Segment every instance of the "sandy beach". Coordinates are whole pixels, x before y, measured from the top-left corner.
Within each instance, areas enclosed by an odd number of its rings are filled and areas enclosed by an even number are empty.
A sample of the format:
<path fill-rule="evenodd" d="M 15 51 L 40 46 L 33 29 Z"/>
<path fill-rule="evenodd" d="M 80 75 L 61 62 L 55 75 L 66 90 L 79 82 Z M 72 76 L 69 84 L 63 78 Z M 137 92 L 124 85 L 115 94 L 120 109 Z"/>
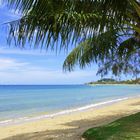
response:
<path fill-rule="evenodd" d="M 126 100 L 111 104 L 111 105 L 104 106 L 100 108 L 93 108 L 86 110 L 78 112 L 74 112 L 69 114 L 58 116 L 56 116 L 52 118 L 42 119 L 30 122 L 5 126 L 0 126 L 0 139 L 11 140 L 81 140 L 81 136 L 83 132 L 89 128 L 94 127 L 108 123 L 113 121 L 124 116 L 126 116 L 140 111 L 140 98 L 132 98 Z"/>

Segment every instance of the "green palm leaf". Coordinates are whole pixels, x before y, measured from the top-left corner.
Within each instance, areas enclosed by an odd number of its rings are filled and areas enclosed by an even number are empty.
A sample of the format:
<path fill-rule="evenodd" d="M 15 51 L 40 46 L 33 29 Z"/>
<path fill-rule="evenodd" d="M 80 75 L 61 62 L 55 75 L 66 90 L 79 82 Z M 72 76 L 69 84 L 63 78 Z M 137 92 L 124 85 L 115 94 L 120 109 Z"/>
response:
<path fill-rule="evenodd" d="M 140 40 L 140 9 L 139 2 L 135 0 L 69 0 L 55 0 L 57 1 L 49 0 L 5 0 L 9 5 L 11 7 L 22 11 L 23 17 L 17 21 L 11 22 L 9 32 L 9 42 L 14 41 L 17 46 L 25 46 L 26 42 L 28 42 L 37 47 L 41 46 L 42 47 L 54 49 L 63 48 L 67 50 L 69 42 L 75 44 L 80 41 L 82 42 L 68 55 L 65 61 L 63 66 L 65 70 L 72 70 L 77 63 L 82 68 L 91 63 L 96 63 L 99 65 L 99 69 L 100 73 L 105 72 L 106 74 L 108 70 L 111 70 L 114 74 L 122 72 L 122 69 L 125 72 L 134 71 L 135 66 L 132 64 L 140 64 L 139 60 L 135 59 L 140 55 L 138 55 Z"/>
<path fill-rule="evenodd" d="M 89 31 L 91 38 L 96 31 L 101 33 L 112 28 L 118 28 L 117 25 L 123 22 L 125 17 L 125 14 L 123 6 L 129 4 L 126 0 L 122 2 L 115 0 L 108 0 L 104 1 L 104 0 L 99 1 L 93 0 L 83 1 L 79 0 L 74 1 L 68 0 L 67 1 L 63 0 L 56 1 L 50 0 L 35 0 L 37 1 L 31 0 L 7 0 L 10 6 L 17 7 L 14 9 L 21 9 L 24 16 L 17 22 L 11 22 L 10 27 L 10 31 L 9 40 L 15 39 L 14 40 L 18 46 L 20 45 L 24 46 L 26 42 L 34 43 L 33 45 L 39 46 L 40 45 L 48 47 L 50 44 L 54 45 L 54 43 L 61 39 L 61 46 L 67 45 L 70 40 L 73 40 L 73 42 L 77 42 L 81 38 L 81 34 L 85 35 L 84 38 L 89 37 Z M 32 40 L 33 36 L 35 39 L 35 41 Z M 15 34 L 14 32 L 18 33 L 20 34 Z"/>
<path fill-rule="evenodd" d="M 91 63 L 95 63 L 104 62 L 105 59 L 110 56 L 113 56 L 113 52 L 116 50 L 117 44 L 119 41 L 116 34 L 114 32 L 116 31 L 111 31 L 113 32 L 106 32 L 99 35 L 96 35 L 92 38 L 86 40 L 82 42 L 74 49 L 72 51 L 67 57 L 65 61 L 64 62 L 63 68 L 70 71 L 73 70 L 74 66 L 77 64 L 82 68 L 83 68 L 87 65 Z"/>

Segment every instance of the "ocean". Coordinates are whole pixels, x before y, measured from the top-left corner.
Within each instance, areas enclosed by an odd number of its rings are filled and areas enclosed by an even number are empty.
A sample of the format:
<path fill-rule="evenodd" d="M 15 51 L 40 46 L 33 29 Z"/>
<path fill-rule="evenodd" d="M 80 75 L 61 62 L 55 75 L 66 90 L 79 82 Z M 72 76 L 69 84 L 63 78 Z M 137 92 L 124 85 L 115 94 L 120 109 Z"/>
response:
<path fill-rule="evenodd" d="M 94 86 L 80 85 L 27 85 L 29 86 L 23 85 L 18 86 L 16 85 L 13 86 L 9 85 L 3 85 L 5 86 L 0 86 L 0 125 L 1 125 L 18 121 L 23 121 L 42 118 L 47 117 L 45 118 L 50 117 L 62 114 L 69 113 L 80 110 L 83 110 L 91 107 L 95 107 L 111 103 L 125 99 L 129 98 L 134 97 L 140 96 L 140 86 L 138 85 L 98 85 Z"/>

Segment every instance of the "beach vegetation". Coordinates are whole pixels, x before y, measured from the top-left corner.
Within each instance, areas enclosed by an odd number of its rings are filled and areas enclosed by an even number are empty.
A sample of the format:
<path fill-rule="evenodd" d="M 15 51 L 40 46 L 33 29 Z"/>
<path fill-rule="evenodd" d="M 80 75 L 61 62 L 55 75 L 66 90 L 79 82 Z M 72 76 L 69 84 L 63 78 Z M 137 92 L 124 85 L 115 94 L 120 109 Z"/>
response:
<path fill-rule="evenodd" d="M 93 85 L 96 84 L 94 85 L 99 84 L 140 84 L 140 78 L 129 80 L 119 80 L 119 81 L 114 79 L 108 78 L 105 78 L 95 81 L 87 83 L 85 84 L 89 85 Z"/>
<path fill-rule="evenodd" d="M 82 137 L 86 140 L 139 140 L 140 138 L 140 112 L 126 117 L 124 117 L 113 122 L 105 125 L 93 128 L 88 129 L 87 131 L 83 133 Z"/>

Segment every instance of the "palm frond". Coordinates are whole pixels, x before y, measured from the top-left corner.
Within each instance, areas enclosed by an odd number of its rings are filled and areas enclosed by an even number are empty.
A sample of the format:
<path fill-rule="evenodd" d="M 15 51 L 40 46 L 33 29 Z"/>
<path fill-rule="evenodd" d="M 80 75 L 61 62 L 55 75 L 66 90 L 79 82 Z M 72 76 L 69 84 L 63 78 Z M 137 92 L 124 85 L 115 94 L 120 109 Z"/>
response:
<path fill-rule="evenodd" d="M 137 54 L 136 52 L 135 54 L 128 57 L 123 57 L 123 59 L 119 57 L 121 56 L 116 55 L 114 58 L 115 59 L 110 59 L 108 58 L 104 63 L 100 63 L 99 66 L 99 68 L 97 72 L 97 75 L 101 75 L 103 78 L 103 76 L 109 74 L 107 73 L 112 73 L 113 75 L 118 76 L 122 74 L 131 75 L 135 76 L 140 74 L 140 50 L 137 50 Z"/>
<path fill-rule="evenodd" d="M 140 17 L 140 6 L 139 2 L 138 2 L 134 0 L 130 0 L 131 5 L 132 4 L 136 11 L 138 16 Z"/>
<path fill-rule="evenodd" d="M 49 47 L 48 46 L 53 43 L 61 40 L 61 46 L 67 45 L 71 39 L 73 42 L 77 42 L 81 37 L 81 35 L 86 35 L 83 38 L 89 37 L 89 31 L 91 37 L 96 31 L 101 33 L 107 30 L 118 28 L 117 25 L 124 21 L 125 15 L 124 6 L 129 5 L 129 3 L 125 0 L 121 4 L 116 0 L 102 0 L 98 1 L 94 0 L 72 0 L 74 1 L 68 0 L 55 0 L 57 1 L 49 0 L 14 0 L 16 1 L 11 0 L 7 0 L 10 6 L 15 6 L 23 12 L 23 17 L 19 21 L 15 22 L 11 22 L 9 36 L 9 40 L 14 40 L 15 44 L 24 46 L 26 42 L 35 43 L 31 45 L 39 46 L 40 45 Z M 35 39 L 35 41 L 32 40 L 33 36 Z"/>
<path fill-rule="evenodd" d="M 135 37 L 130 37 L 132 38 L 129 38 L 125 40 L 121 43 L 119 44 L 118 49 L 118 53 L 120 56 L 121 57 L 122 55 L 122 59 L 124 57 L 130 57 L 128 56 L 132 55 L 137 52 L 138 49 L 140 49 L 140 41 L 139 43 Z"/>
<path fill-rule="evenodd" d="M 16 46 L 24 46 L 27 42 L 34 46 L 55 49 L 62 48 L 67 49 L 70 42 L 74 44 L 80 41 L 82 42 L 69 54 L 64 63 L 63 68 L 70 71 L 73 70 L 74 66 L 77 64 L 82 68 L 91 63 L 97 63 L 99 66 L 99 73 L 107 73 L 110 69 L 115 75 L 122 72 L 126 73 L 127 72 L 139 70 L 138 64 L 140 64 L 139 56 L 140 42 L 140 6 L 138 1 L 134 0 L 80 0 L 14 0 L 2 0 L 8 3 L 10 7 L 20 10 L 24 16 L 20 20 L 16 21 L 10 23 L 9 34 L 8 38 L 10 42 L 14 41 Z M 120 42 L 120 34 L 123 34 L 122 38 L 126 38 L 131 33 L 133 34 L 127 39 Z M 59 47 L 57 44 L 59 41 Z"/>
<path fill-rule="evenodd" d="M 113 58 L 113 53 L 116 49 L 117 45 L 118 42 L 119 44 L 119 38 L 118 40 L 117 34 L 113 33 L 116 31 L 111 31 L 113 32 L 106 32 L 99 35 L 96 35 L 92 38 L 86 40 L 82 42 L 74 49 L 72 51 L 67 57 L 64 62 L 63 66 L 64 70 L 69 70 L 69 71 L 73 70 L 74 66 L 77 64 L 81 67 L 79 68 L 83 68 L 87 65 L 91 63 L 95 63 L 104 62 L 107 57 L 112 56 Z"/>
<path fill-rule="evenodd" d="M 140 44 L 134 40 L 136 39 L 132 37 L 122 41 L 117 33 L 113 32 L 106 32 L 106 33 L 96 36 L 92 39 L 91 38 L 86 40 L 85 41 L 80 43 L 67 57 L 64 62 L 63 66 L 64 70 L 72 71 L 77 64 L 80 68 L 84 68 L 92 63 L 94 63 L 98 64 L 99 68 L 98 72 L 96 73 L 103 76 L 107 74 L 109 73 L 107 72 L 112 72 L 112 74 L 117 76 L 117 75 L 129 73 L 133 74 L 139 71 L 140 71 Z M 110 40 L 107 39 L 109 38 Z"/>

